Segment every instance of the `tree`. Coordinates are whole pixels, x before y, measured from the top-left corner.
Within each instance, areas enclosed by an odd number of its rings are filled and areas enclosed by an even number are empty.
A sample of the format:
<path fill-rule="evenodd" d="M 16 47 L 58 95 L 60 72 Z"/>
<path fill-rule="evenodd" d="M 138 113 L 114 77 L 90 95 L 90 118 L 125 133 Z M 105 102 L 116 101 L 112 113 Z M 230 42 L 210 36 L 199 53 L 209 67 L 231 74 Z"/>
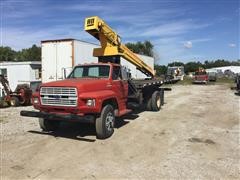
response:
<path fill-rule="evenodd" d="M 36 46 L 35 43 L 31 48 L 25 49 L 23 49 L 17 53 L 17 57 L 16 57 L 18 61 L 41 61 L 41 48 Z"/>
<path fill-rule="evenodd" d="M 155 64 L 154 67 L 154 68 L 156 71 L 156 76 L 165 75 L 167 72 L 167 66 L 163 65 L 159 65 Z"/>
<path fill-rule="evenodd" d="M 143 55 L 145 55 L 153 57 L 154 54 L 153 51 L 154 46 L 153 45 L 150 41 L 143 41 L 145 42 L 129 43 L 124 44 L 131 50 L 135 53 Z"/>
<path fill-rule="evenodd" d="M 0 47 L 0 61 L 13 61 L 17 59 L 15 59 L 16 53 L 16 52 L 9 47 L 8 46 L 4 47 L 2 47 L 4 46 Z"/>
<path fill-rule="evenodd" d="M 168 64 L 169 67 L 178 66 L 184 66 L 184 63 L 178 61 L 174 61 L 174 62 Z"/>
<path fill-rule="evenodd" d="M 9 47 L 8 46 L 4 47 L 0 47 L 0 61 L 41 61 L 41 48 L 37 46 L 34 44 L 31 48 L 23 49 L 20 51 L 15 51 Z"/>
<path fill-rule="evenodd" d="M 205 67 L 203 66 L 205 65 L 200 62 L 189 62 L 185 64 L 184 67 L 186 73 L 193 72 L 194 72 L 200 68 L 198 67 Z"/>

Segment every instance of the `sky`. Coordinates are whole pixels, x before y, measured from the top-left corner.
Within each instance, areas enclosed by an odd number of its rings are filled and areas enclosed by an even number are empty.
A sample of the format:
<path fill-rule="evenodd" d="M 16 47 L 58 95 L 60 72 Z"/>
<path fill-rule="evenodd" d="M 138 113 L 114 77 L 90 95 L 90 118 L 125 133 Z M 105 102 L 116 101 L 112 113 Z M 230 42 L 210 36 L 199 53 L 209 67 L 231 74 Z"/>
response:
<path fill-rule="evenodd" d="M 41 40 L 71 38 L 83 40 L 95 43 L 99 43 L 96 39 L 84 31 L 84 18 L 91 16 L 99 16 L 117 32 L 121 37 L 123 43 L 150 40 L 154 46 L 154 50 L 157 64 L 165 64 L 175 61 L 180 61 L 184 62 L 193 61 L 200 61 L 220 59 L 233 60 L 240 59 L 239 54 L 240 49 L 239 45 L 240 4 L 240 0 L 140 0 L 76 0 L 0 0 L 1 28 L 1 46 L 9 46 L 16 50 L 30 47 L 34 44 L 41 45 Z"/>

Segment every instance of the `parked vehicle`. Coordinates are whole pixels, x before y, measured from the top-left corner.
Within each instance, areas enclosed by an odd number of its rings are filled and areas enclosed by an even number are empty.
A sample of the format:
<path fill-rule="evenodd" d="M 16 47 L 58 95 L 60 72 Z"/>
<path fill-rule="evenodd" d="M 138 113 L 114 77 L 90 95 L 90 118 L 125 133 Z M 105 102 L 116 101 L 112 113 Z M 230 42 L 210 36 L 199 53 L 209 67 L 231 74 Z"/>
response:
<path fill-rule="evenodd" d="M 3 95 L 2 100 L 11 106 L 16 106 L 14 107 L 21 105 L 30 105 L 31 103 L 31 99 L 32 91 L 29 86 L 28 84 L 21 84 L 17 85 L 16 90 L 14 91 L 11 90 L 9 84 L 8 80 L 2 75 L 0 75 L 0 82 L 3 87 Z"/>
<path fill-rule="evenodd" d="M 99 62 L 74 66 L 73 70 L 65 80 L 43 83 L 40 87 L 38 92 L 34 93 L 32 99 L 34 108 L 40 111 L 21 111 L 21 116 L 39 117 L 39 123 L 41 128 L 45 131 L 53 131 L 57 129 L 61 121 L 78 121 L 82 122 L 95 123 L 96 130 L 96 134 L 99 139 L 104 139 L 110 137 L 114 131 L 115 117 L 119 117 L 131 112 L 133 109 L 137 109 L 143 107 L 150 111 L 159 111 L 164 102 L 164 88 L 160 88 L 166 81 L 154 78 L 155 71 L 136 55 L 121 43 L 120 37 L 100 18 L 95 16 L 85 19 L 85 30 L 101 42 L 101 48 L 94 49 L 93 55 L 99 58 Z M 120 57 L 122 57 L 130 62 L 142 72 L 150 77 L 147 79 L 132 79 L 127 69 L 121 65 Z"/>
<path fill-rule="evenodd" d="M 210 81 L 214 81 L 214 83 L 217 79 L 217 73 L 215 72 L 209 72 L 207 73 L 208 75 L 208 80 Z"/>
<path fill-rule="evenodd" d="M 183 80 L 184 76 L 184 67 L 182 66 L 176 66 L 172 67 L 168 67 L 167 72 L 167 78 L 172 79 L 170 78 L 178 80 Z"/>
<path fill-rule="evenodd" d="M 199 70 L 195 72 L 194 79 L 193 78 L 193 83 L 203 83 L 207 84 L 209 80 L 209 77 L 207 73 L 203 68 L 199 68 Z"/>

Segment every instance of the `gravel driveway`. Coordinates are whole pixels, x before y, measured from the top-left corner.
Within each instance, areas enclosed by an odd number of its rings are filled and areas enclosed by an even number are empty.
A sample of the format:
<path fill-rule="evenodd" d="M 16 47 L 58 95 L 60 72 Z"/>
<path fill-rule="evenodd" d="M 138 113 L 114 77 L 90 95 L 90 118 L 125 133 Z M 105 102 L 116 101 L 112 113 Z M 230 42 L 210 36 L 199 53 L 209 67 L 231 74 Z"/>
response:
<path fill-rule="evenodd" d="M 33 107 L 26 107 L 8 108 L 0 109 L 1 116 L 0 120 L 1 130 L 1 171 L 2 179 L 104 179 L 108 178 L 113 179 L 125 178 L 132 179 L 158 179 L 162 178 L 195 179 L 197 178 L 204 179 L 222 178 L 227 179 L 240 179 L 240 142 L 239 144 L 240 97 L 235 95 L 226 85 L 193 85 L 185 86 L 175 85 L 172 91 L 166 93 L 165 99 L 166 103 L 159 112 L 142 112 L 125 117 L 119 120 L 113 136 L 106 140 L 97 140 L 95 137 L 95 130 L 92 125 L 80 124 L 63 124 L 59 131 L 52 133 L 45 133 L 40 130 L 37 119 L 32 118 L 22 117 L 18 114 L 22 110 L 31 110 Z"/>

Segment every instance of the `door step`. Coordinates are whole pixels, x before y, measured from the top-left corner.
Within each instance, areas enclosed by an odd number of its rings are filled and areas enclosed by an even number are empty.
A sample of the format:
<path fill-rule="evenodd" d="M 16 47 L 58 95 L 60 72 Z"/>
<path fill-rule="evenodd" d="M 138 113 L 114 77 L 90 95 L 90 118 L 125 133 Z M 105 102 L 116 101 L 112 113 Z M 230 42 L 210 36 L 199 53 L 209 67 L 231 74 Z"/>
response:
<path fill-rule="evenodd" d="M 129 109 L 125 109 L 120 111 L 119 112 L 119 116 L 121 116 L 129 113 L 133 110 Z"/>

